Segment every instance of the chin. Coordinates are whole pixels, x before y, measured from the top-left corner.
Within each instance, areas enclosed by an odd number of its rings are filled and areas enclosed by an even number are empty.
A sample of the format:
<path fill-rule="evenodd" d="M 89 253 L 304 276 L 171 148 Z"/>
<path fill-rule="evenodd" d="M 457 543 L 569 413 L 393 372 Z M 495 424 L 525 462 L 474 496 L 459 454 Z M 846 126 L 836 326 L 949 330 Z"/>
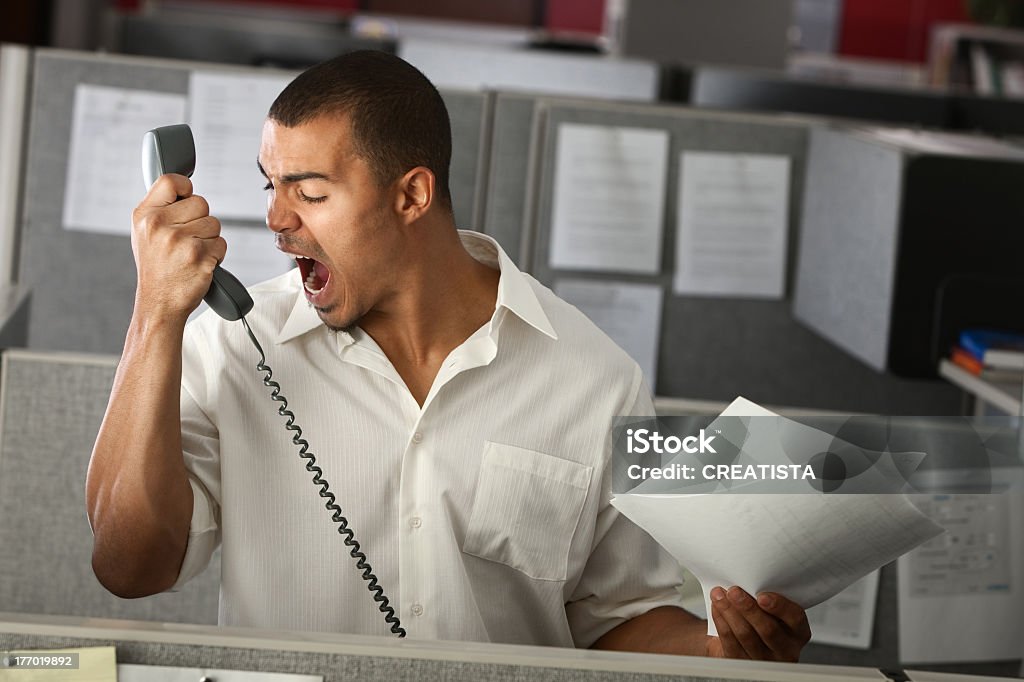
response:
<path fill-rule="evenodd" d="M 349 331 L 356 325 L 358 318 L 339 314 L 339 306 L 335 304 L 322 307 L 312 306 L 326 327 L 334 332 Z"/>

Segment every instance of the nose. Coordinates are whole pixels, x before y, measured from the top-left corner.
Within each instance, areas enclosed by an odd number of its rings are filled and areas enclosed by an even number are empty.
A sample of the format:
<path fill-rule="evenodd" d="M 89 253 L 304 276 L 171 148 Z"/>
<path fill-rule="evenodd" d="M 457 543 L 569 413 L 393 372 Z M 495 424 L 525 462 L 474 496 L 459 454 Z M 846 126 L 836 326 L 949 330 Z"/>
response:
<path fill-rule="evenodd" d="M 275 191 L 269 191 L 267 197 L 267 208 L 266 221 L 268 228 L 275 232 L 280 232 L 294 230 L 299 227 L 300 223 L 298 214 L 288 206 L 287 199 L 279 196 Z"/>

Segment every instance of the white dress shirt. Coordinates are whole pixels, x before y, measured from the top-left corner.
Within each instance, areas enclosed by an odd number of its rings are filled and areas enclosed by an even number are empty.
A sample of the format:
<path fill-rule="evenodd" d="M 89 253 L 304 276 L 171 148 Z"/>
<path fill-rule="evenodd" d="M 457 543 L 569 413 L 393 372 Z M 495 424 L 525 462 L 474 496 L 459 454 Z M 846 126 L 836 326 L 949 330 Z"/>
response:
<path fill-rule="evenodd" d="M 654 415 L 640 367 L 577 310 L 517 268 L 491 238 L 462 231 L 463 244 L 476 259 L 501 270 L 494 316 L 446 358 L 421 408 L 373 338 L 356 328 L 350 333 L 329 331 L 305 301 L 297 269 L 252 288 L 255 308 L 247 318 L 267 354 L 267 362 L 374 571 L 410 637 L 587 647 L 617 624 L 663 604 L 679 605 L 680 569 L 671 557 L 610 505 L 611 425 L 616 415 Z M 181 409 L 183 448 L 195 499 L 189 542 L 178 585 L 199 573 L 222 542 L 220 617 L 221 625 L 377 634 L 390 632 L 331 519 L 255 366 L 259 357 L 241 325 L 207 312 L 187 327 L 184 346 Z"/>

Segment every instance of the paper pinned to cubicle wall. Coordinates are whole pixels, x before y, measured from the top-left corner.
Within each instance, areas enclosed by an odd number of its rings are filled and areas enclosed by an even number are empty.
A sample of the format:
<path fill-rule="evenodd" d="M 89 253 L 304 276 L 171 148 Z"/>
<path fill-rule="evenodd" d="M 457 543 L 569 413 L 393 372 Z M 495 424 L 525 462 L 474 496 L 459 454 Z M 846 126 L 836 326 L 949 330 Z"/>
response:
<path fill-rule="evenodd" d="M 274 233 L 262 227 L 233 225 L 223 225 L 220 233 L 227 243 L 227 252 L 223 264 L 224 268 L 233 274 L 244 286 L 249 287 L 282 274 L 295 267 L 295 261 L 275 248 L 274 243 Z M 193 321 L 210 308 L 204 300 L 190 315 L 188 320 Z"/>
<path fill-rule="evenodd" d="M 871 645 L 879 581 L 879 570 L 870 573 L 828 600 L 806 611 L 812 634 L 811 642 L 864 650 L 869 649 Z"/>
<path fill-rule="evenodd" d="M 931 496 L 921 507 L 949 531 L 900 558 L 898 565 L 899 655 L 902 663 L 939 663 L 1006 660 L 1020 658 L 1024 645 L 1024 531 L 1024 483 L 1019 469 L 996 468 L 991 473 L 999 491 L 987 494 L 945 494 Z M 965 476 L 964 472 L 950 470 L 950 477 Z"/>
<path fill-rule="evenodd" d="M 197 165 L 194 180 L 198 192 L 208 200 L 213 215 L 230 219 L 264 221 L 266 216 L 265 180 L 258 170 L 256 161 L 259 153 L 263 125 L 270 105 L 293 77 L 289 75 L 255 75 L 221 72 L 198 71 L 191 73 L 189 87 L 189 122 L 192 128 L 197 148 Z"/>
<path fill-rule="evenodd" d="M 681 156 L 674 284 L 674 293 L 681 295 L 780 298 L 784 295 L 788 226 L 790 174 L 790 160 L 787 156 L 683 152 Z"/>
<path fill-rule="evenodd" d="M 710 614 L 710 591 L 716 586 L 739 586 L 752 594 L 762 591 L 778 592 L 808 609 L 839 593 L 859 579 L 942 532 L 942 528 L 915 507 L 905 495 L 744 494 L 627 494 L 616 495 L 611 502 L 618 510 L 643 529 L 698 578 L 704 592 L 705 607 Z M 722 416 L 776 416 L 770 411 L 739 397 L 723 412 Z M 753 433 L 742 449 L 756 459 L 758 449 L 775 447 L 775 443 L 757 443 Z M 716 635 L 715 623 L 708 619 L 708 635 Z M 814 429 L 792 422 L 794 429 Z"/>
<path fill-rule="evenodd" d="M 295 266 L 295 261 L 275 248 L 274 233 L 262 227 L 222 226 L 221 235 L 226 240 L 228 247 L 223 266 L 238 278 L 243 285 L 248 287 L 277 276 L 286 272 Z"/>
<path fill-rule="evenodd" d="M 83 84 L 78 84 L 75 89 L 62 221 L 64 229 L 127 236 L 131 234 L 131 213 L 147 192 L 141 173 L 141 144 L 145 132 L 156 127 L 180 122 L 184 119 L 186 102 L 183 96 L 157 92 Z"/>
<path fill-rule="evenodd" d="M 668 131 L 648 129 L 572 124 L 563 124 L 558 127 L 550 248 L 550 266 L 556 269 L 655 274 L 660 271 L 669 138 Z"/>
<path fill-rule="evenodd" d="M 234 670 L 121 664 L 117 668 L 117 682 L 198 682 L 207 678 L 213 682 L 323 682 L 323 676 L 285 673 L 274 673 Z"/>
<path fill-rule="evenodd" d="M 663 293 L 662 287 L 657 285 L 563 279 L 555 283 L 555 293 L 562 298 L 579 309 L 640 365 L 650 390 L 654 390 L 655 386 Z"/>

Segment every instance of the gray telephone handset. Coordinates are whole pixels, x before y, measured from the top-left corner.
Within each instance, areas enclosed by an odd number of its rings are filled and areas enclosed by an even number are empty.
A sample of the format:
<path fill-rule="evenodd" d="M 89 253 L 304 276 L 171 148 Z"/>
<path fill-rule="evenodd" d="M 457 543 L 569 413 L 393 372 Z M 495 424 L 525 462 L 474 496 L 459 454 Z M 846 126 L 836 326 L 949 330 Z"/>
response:
<path fill-rule="evenodd" d="M 196 151 L 192 131 L 187 124 L 177 124 L 153 129 L 144 134 L 142 148 L 142 170 L 147 189 L 164 173 L 174 173 L 190 177 L 194 173 L 196 162 Z M 254 303 L 245 288 L 233 275 L 218 265 L 214 271 L 211 285 L 204 299 L 217 314 L 230 321 L 239 320 L 251 311 Z"/>
<path fill-rule="evenodd" d="M 204 298 L 211 308 L 222 317 L 230 321 L 240 320 L 260 356 L 256 369 L 264 373 L 263 384 L 271 389 L 271 399 L 279 403 L 278 414 L 286 419 L 285 428 L 293 433 L 291 442 L 298 447 L 298 455 L 305 463 L 306 470 L 313 474 L 312 481 L 319 489 L 319 496 L 325 500 L 324 505 L 356 564 L 359 572 L 392 633 L 404 638 L 406 634 L 364 554 L 325 477 L 298 426 L 278 383 L 274 380 L 264 352 L 244 316 L 253 309 L 253 301 L 246 290 L 236 278 L 218 265 L 214 271 L 211 286 Z M 194 171 L 196 163 L 196 152 L 192 132 L 188 125 L 178 124 L 153 129 L 144 135 L 142 147 L 142 163 L 144 179 L 148 189 L 164 173 L 176 173 L 190 177 Z"/>

